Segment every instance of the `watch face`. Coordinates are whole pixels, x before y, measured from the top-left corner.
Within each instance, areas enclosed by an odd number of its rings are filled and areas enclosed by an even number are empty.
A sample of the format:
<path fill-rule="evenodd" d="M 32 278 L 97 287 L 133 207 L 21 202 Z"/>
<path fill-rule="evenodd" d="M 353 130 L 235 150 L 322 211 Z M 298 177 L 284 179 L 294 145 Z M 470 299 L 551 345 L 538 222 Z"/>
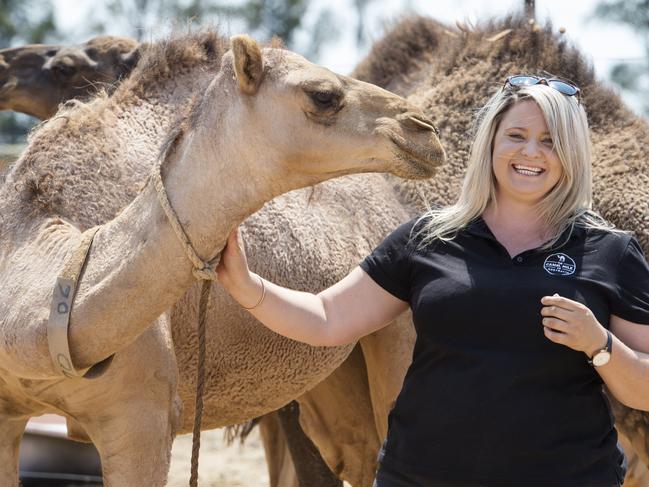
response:
<path fill-rule="evenodd" d="M 609 362 L 610 358 L 610 353 L 606 351 L 600 351 L 592 358 L 592 362 L 595 367 L 601 366 L 606 364 Z"/>

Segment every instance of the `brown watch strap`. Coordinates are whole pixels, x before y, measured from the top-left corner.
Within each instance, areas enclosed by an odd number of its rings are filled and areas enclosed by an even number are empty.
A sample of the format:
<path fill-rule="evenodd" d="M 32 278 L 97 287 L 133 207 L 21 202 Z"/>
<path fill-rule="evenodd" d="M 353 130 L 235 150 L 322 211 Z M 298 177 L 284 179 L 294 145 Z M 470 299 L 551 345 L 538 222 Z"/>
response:
<path fill-rule="evenodd" d="M 601 349 L 597 351 L 590 357 L 589 356 L 588 362 L 589 364 L 594 366 L 593 360 L 599 353 L 606 352 L 610 354 L 612 350 L 612 336 L 611 332 L 607 329 L 606 331 L 607 335 L 607 341 L 604 348 Z"/>

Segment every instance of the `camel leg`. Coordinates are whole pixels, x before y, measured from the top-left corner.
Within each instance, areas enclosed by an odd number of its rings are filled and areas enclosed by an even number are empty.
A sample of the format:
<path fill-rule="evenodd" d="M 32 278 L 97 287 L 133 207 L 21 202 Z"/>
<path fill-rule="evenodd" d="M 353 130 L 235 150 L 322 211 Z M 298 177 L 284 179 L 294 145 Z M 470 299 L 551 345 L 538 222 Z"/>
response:
<path fill-rule="evenodd" d="M 373 483 L 376 467 L 376 458 L 381 443 L 376 431 L 367 380 L 367 374 L 361 350 L 357 345 L 341 366 L 309 392 L 298 398 L 300 406 L 300 423 L 305 432 L 314 443 L 329 467 L 339 478 L 349 483 L 354 487 L 370 487 Z"/>
<path fill-rule="evenodd" d="M 177 393 L 177 368 L 166 320 L 162 317 L 134 342 L 116 355 L 106 373 L 99 378 L 82 381 L 76 393 L 70 396 L 75 400 L 65 412 L 76 420 L 78 433 L 85 432 L 95 445 L 100 455 L 105 487 L 132 487 L 144 485 L 148 487 L 163 487 L 166 483 L 169 467 L 172 442 L 179 423 L 181 405 Z"/>
<path fill-rule="evenodd" d="M 89 433 L 100 455 L 105 487 L 132 487 L 143 485 L 150 487 L 162 487 L 166 485 L 169 468 L 173 434 L 168 412 L 157 409 L 150 404 L 142 403 L 133 403 L 122 409 L 123 416 L 101 425 L 101 429 L 97 428 L 97 424 L 83 425 Z"/>
<path fill-rule="evenodd" d="M 300 424 L 300 410 L 297 402 L 293 401 L 276 412 L 282 432 L 295 468 L 300 487 L 306 487 L 314 485 L 325 487 L 342 487 L 342 481 L 335 476 L 323 460 L 318 450 L 310 439 L 305 434 Z"/>
<path fill-rule="evenodd" d="M 15 419 L 4 416 L 0 416 L 0 437 L 2 440 L 0 451 L 0 485 L 10 487 L 15 487 L 19 485 L 19 475 L 18 471 L 20 442 L 27 422 L 27 419 Z"/>
<path fill-rule="evenodd" d="M 261 417 L 258 424 L 261 439 L 265 454 L 269 476 L 269 487 L 299 487 L 297 476 L 285 438 L 281 428 L 278 416 L 274 411 Z"/>
<path fill-rule="evenodd" d="M 616 426 L 618 430 L 619 440 L 622 445 L 628 460 L 628 470 L 624 485 L 634 487 L 649 487 L 649 438 L 645 432 L 649 430 L 649 413 L 629 408 L 623 405 L 618 401 L 607 390 L 607 394 L 616 420 Z"/>
<path fill-rule="evenodd" d="M 649 470 L 646 464 L 642 462 L 638 454 L 633 447 L 630 440 L 620 432 L 619 436 L 619 440 L 625 452 L 628 463 L 628 468 L 624 483 L 624 487 L 649 487 Z"/>
<path fill-rule="evenodd" d="M 342 481 L 335 476 L 324 461 L 314 444 L 305 434 L 299 422 L 299 406 L 297 402 L 293 401 L 283 408 L 260 418 L 259 427 L 269 473 L 270 487 L 306 487 L 314 485 L 321 487 L 342 487 Z"/>
<path fill-rule="evenodd" d="M 362 338 L 359 342 L 364 356 L 375 424 L 378 435 L 382 440 L 387 434 L 387 417 L 401 388 L 407 370 L 411 362 L 416 335 L 412 323 L 410 311 L 403 314 L 388 326 L 372 334 Z"/>

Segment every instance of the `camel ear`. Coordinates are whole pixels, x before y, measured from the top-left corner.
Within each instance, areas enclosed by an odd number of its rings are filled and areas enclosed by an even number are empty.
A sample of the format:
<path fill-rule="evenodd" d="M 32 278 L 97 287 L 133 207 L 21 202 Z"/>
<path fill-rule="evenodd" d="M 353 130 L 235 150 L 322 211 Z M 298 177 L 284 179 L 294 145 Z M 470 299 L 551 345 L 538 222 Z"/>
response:
<path fill-rule="evenodd" d="M 122 64 L 123 68 L 124 75 L 128 74 L 135 66 L 138 62 L 141 54 L 139 46 L 127 52 L 120 52 L 119 55 L 120 63 Z"/>
<path fill-rule="evenodd" d="M 236 76 L 239 82 L 240 89 L 245 93 L 252 96 L 256 93 L 262 77 L 263 71 L 263 63 L 261 49 L 255 40 L 246 35 L 239 35 L 231 38 L 231 47 L 234 57 L 234 64 Z"/>

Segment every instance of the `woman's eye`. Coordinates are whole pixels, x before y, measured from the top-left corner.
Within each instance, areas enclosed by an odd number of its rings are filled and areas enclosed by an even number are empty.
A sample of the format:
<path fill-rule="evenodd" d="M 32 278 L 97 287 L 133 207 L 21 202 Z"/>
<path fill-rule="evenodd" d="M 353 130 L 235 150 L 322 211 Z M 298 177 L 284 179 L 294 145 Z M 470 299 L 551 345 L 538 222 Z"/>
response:
<path fill-rule="evenodd" d="M 551 139 L 543 139 L 541 142 L 545 145 L 551 147 L 553 146 L 553 140 Z"/>
<path fill-rule="evenodd" d="M 321 108 L 329 108 L 334 106 L 337 103 L 338 95 L 332 92 L 321 92 L 319 91 L 310 93 L 310 97 L 317 106 Z"/>
<path fill-rule="evenodd" d="M 514 133 L 510 134 L 509 133 L 509 137 L 513 139 L 519 140 L 523 140 L 524 137 L 520 134 Z"/>

